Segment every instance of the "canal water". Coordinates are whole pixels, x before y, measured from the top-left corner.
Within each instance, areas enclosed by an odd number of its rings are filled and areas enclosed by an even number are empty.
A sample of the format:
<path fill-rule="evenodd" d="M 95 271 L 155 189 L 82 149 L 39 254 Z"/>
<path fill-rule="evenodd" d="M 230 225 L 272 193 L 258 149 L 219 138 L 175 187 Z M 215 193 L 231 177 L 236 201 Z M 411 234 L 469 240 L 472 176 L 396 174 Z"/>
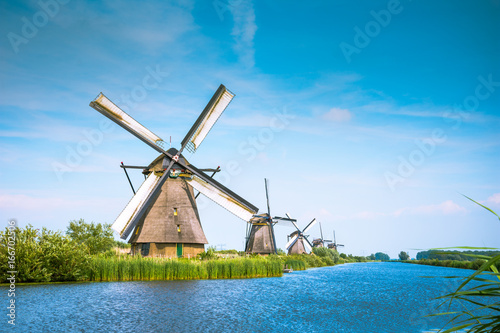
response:
<path fill-rule="evenodd" d="M 473 271 L 398 263 L 355 263 L 296 272 L 277 278 L 226 280 L 79 283 L 17 286 L 16 295 L 16 332 L 351 332 L 355 333 L 372 332 L 428 332 L 433 329 L 440 328 L 448 321 L 442 317 L 423 317 L 436 312 L 437 301 L 432 299 L 451 291 L 458 286 L 458 281 L 440 278 L 426 278 L 422 276 L 467 276 Z M 10 332 L 5 314 L 1 327 Z M 7 289 L 3 286 L 0 291 L 6 295 Z"/>

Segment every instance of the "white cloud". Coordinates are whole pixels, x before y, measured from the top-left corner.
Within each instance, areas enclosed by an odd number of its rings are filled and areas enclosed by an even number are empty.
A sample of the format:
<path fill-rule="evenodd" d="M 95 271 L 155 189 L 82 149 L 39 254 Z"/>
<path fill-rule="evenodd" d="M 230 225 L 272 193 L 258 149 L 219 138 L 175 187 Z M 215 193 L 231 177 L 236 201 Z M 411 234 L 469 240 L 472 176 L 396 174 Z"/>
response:
<path fill-rule="evenodd" d="M 496 206 L 500 206 L 500 193 L 495 193 L 485 201 L 481 203 L 487 206 L 489 205 Z"/>
<path fill-rule="evenodd" d="M 323 115 L 323 118 L 330 121 L 339 122 L 344 122 L 349 121 L 352 117 L 352 115 L 350 111 L 346 109 L 337 108 L 333 108 Z"/>
<path fill-rule="evenodd" d="M 231 33 L 235 40 L 234 50 L 238 55 L 242 63 L 248 67 L 253 67 L 255 62 L 254 56 L 255 52 L 254 47 L 254 37 L 257 30 L 257 26 L 255 22 L 255 14 L 252 2 L 248 0 L 229 0 L 229 6 L 234 22 L 232 33 Z"/>

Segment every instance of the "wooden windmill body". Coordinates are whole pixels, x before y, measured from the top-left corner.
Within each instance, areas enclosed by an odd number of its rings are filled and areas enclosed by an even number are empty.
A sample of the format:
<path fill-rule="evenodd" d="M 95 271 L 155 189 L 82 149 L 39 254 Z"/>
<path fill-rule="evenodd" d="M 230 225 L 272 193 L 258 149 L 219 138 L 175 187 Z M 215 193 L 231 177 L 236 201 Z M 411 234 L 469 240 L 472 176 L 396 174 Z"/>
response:
<path fill-rule="evenodd" d="M 187 162 L 181 154 L 184 149 L 195 152 L 232 99 L 234 95 L 221 85 L 182 141 L 180 150 L 171 147 L 168 151 L 163 148 L 164 143 L 162 139 L 143 126 L 117 106 L 101 93 L 90 105 L 95 109 L 162 154 L 147 167 L 129 166 L 121 165 L 128 177 L 126 168 L 144 169 L 143 173 L 148 176 L 136 193 L 129 179 L 134 195 L 112 225 L 112 229 L 116 231 L 123 240 L 130 236 L 129 241 L 132 245 L 131 253 L 147 256 L 192 257 L 204 250 L 204 245 L 208 243 L 202 228 L 194 194 L 195 189 L 243 220 L 248 222 L 259 209 L 215 180 L 203 172 L 214 169 L 199 169 Z"/>
<path fill-rule="evenodd" d="M 193 189 L 183 176 L 170 175 L 161 188 L 157 196 L 152 202 L 149 208 L 137 224 L 129 240 L 132 254 L 142 254 L 143 256 L 192 257 L 204 251 L 204 245 L 208 243 L 201 224 Z M 162 172 L 163 156 L 161 156 L 148 167 L 149 172 Z"/>
<path fill-rule="evenodd" d="M 316 222 L 316 219 L 314 219 L 301 231 L 295 222 L 292 222 L 296 229 L 293 233 L 288 236 L 289 240 L 286 246 L 289 255 L 294 254 L 300 254 L 307 253 L 312 251 L 313 244 L 308 240 L 308 236 L 305 233 L 309 231 Z M 288 214 L 286 215 L 290 218 Z"/>

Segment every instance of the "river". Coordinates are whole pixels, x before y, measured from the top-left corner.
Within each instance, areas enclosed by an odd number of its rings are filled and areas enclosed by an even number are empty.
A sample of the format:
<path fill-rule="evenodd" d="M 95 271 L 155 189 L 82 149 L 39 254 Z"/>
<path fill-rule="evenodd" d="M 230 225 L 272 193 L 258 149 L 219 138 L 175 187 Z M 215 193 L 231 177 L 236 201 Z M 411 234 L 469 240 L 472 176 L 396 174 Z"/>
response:
<path fill-rule="evenodd" d="M 33 285 L 18 286 L 16 292 L 16 332 L 350 332 L 354 333 L 373 332 L 426 332 L 443 326 L 447 321 L 442 317 L 422 317 L 435 311 L 437 303 L 433 298 L 453 290 L 458 284 L 449 279 L 435 278 L 429 279 L 421 276 L 469 275 L 473 271 L 397 263 L 357 263 L 294 272 L 277 278 L 226 280 L 78 283 Z M 7 317 L 3 314 L 4 322 L 0 327 L 7 327 Z M 6 295 L 6 287 L 1 287 L 1 292 Z"/>

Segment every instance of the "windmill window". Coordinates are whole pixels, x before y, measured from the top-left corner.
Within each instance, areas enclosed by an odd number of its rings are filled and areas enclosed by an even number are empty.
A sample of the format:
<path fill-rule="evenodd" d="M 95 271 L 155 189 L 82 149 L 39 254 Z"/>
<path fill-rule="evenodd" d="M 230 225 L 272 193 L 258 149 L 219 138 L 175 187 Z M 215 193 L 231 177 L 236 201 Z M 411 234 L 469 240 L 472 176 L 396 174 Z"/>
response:
<path fill-rule="evenodd" d="M 141 254 L 142 256 L 146 256 L 149 255 L 150 245 L 150 243 L 143 243 L 141 249 Z"/>
<path fill-rule="evenodd" d="M 180 225 L 177 225 L 177 232 L 180 233 L 181 231 Z"/>
<path fill-rule="evenodd" d="M 177 208 L 174 208 L 174 216 L 175 216 L 179 215 L 177 213 Z"/>

